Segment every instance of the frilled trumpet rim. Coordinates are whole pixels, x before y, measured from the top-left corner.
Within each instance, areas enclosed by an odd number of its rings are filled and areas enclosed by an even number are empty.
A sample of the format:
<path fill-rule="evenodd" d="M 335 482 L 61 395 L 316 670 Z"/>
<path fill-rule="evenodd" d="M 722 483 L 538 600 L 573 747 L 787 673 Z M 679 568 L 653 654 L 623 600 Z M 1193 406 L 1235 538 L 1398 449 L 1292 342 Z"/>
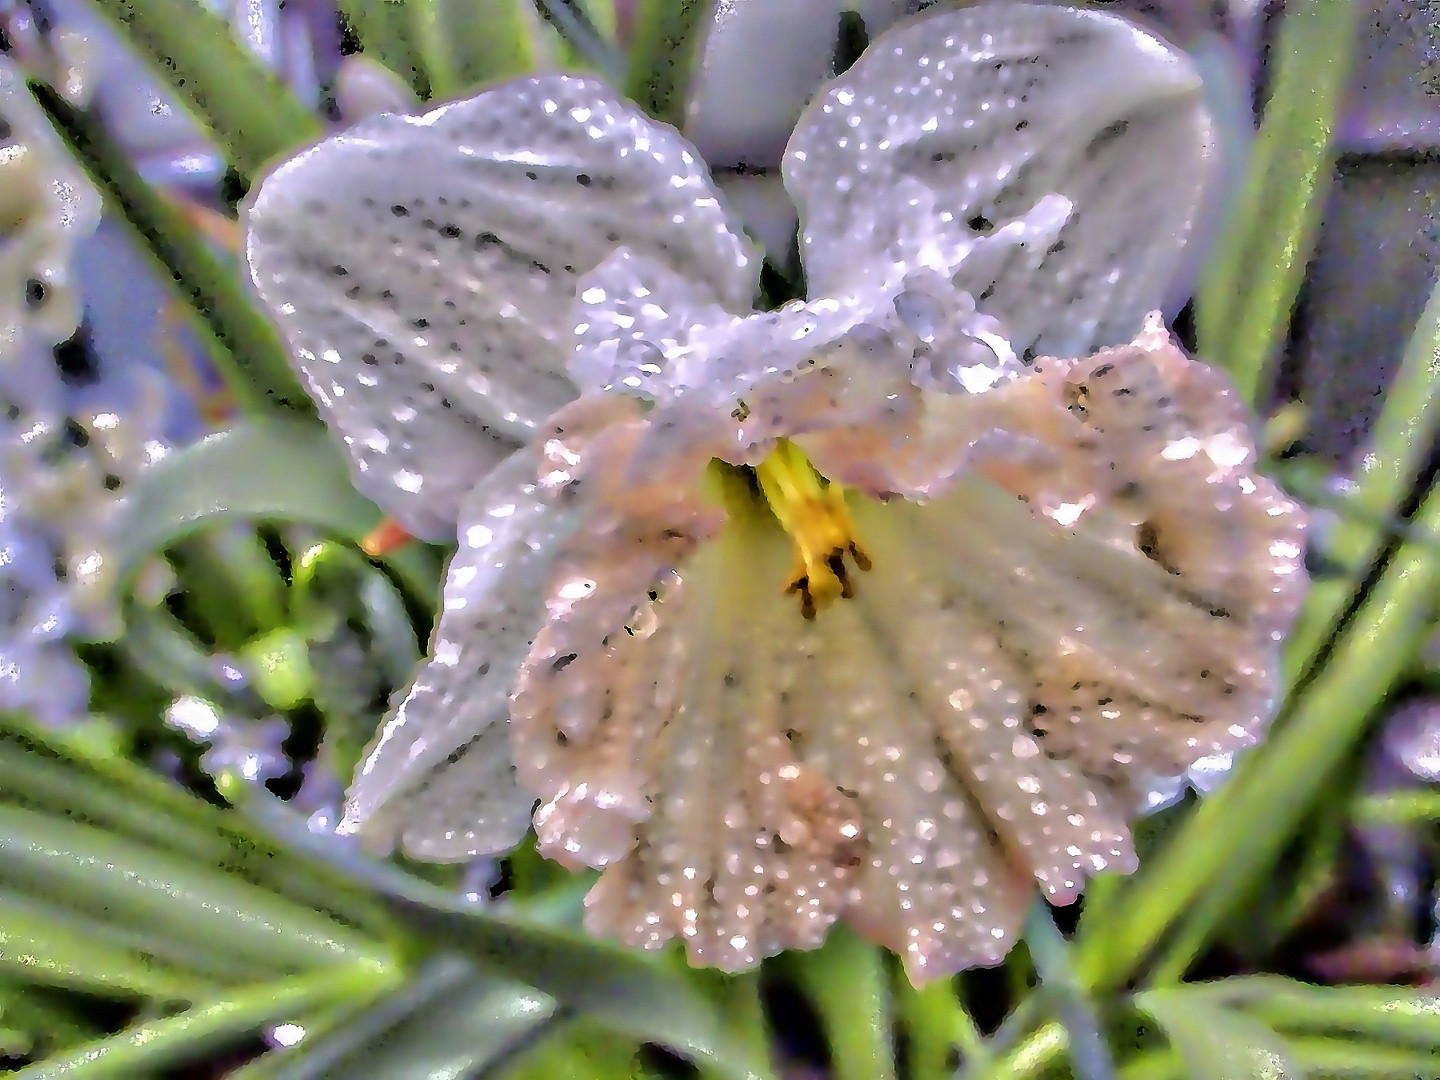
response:
<path fill-rule="evenodd" d="M 588 899 L 587 926 L 649 949 L 679 938 L 693 962 L 737 971 L 783 949 L 814 947 L 838 918 L 901 954 L 913 980 L 1003 959 L 1036 884 L 1051 903 L 1072 902 L 1088 874 L 1136 867 L 1128 820 L 1138 803 L 1132 784 L 1258 740 L 1271 712 L 1280 641 L 1304 590 L 1302 510 L 1254 470 L 1256 449 L 1225 377 L 1183 356 L 1155 317 L 1134 343 L 1081 359 L 1042 358 L 1016 379 L 978 395 L 919 390 L 901 379 L 873 399 L 885 406 L 839 427 L 829 423 L 850 373 L 842 356 L 790 377 L 761 439 L 742 435 L 749 409 L 712 413 L 713 426 L 612 400 L 585 399 L 559 414 L 542 473 L 558 497 L 582 502 L 584 523 L 563 550 L 547 596 L 547 621 L 526 658 L 512 708 L 512 742 L 521 785 L 541 799 L 534 821 L 541 852 L 563 862 L 605 868 Z M 852 573 L 826 560 L 860 552 Z M 811 595 L 817 565 L 832 581 Z"/>

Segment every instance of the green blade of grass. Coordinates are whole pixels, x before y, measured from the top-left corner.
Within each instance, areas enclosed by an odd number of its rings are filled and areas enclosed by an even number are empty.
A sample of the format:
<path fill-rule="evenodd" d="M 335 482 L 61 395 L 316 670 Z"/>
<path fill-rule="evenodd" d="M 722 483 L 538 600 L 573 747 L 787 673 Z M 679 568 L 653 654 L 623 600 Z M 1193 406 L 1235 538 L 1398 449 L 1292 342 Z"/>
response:
<path fill-rule="evenodd" d="M 387 996 L 310 1047 L 302 1046 L 275 1070 L 275 1080 L 334 1080 L 362 1076 L 369 1080 L 409 1080 L 414 1077 L 494 1076 L 526 1046 L 561 1022 L 553 1000 L 525 986 L 481 972 L 455 957 L 437 958 L 416 981 L 425 991 L 418 995 L 409 987 Z"/>
<path fill-rule="evenodd" d="M 13 980 L 25 979 L 28 983 L 120 997 L 147 997 L 162 1001 L 186 1001 L 217 989 L 220 984 L 196 970 L 194 966 L 175 965 L 147 948 L 133 932 L 128 934 L 59 910 L 53 904 L 3 890 L 0 894 L 0 970 Z M 157 943 L 163 944 L 163 937 L 156 935 Z"/>
<path fill-rule="evenodd" d="M 4 762 L 4 799 L 105 828 L 108 832 L 210 867 L 317 912 L 329 912 L 348 926 L 361 928 L 370 938 L 387 938 L 393 933 L 393 921 L 373 900 L 357 893 L 343 877 L 312 861 L 299 859 L 274 847 L 244 828 L 243 818 L 206 803 L 154 773 L 121 756 L 101 753 L 61 731 L 42 730 L 14 714 L 0 714 L 0 762 Z M 117 808 L 122 801 L 150 820 L 143 825 L 135 821 L 135 814 Z"/>
<path fill-rule="evenodd" d="M 1171 1045 L 1180 1055 L 1186 1066 L 1186 1075 L 1196 1080 L 1239 1080 L 1243 1078 L 1264 1076 L 1276 1080 L 1298 1080 L 1303 1075 L 1290 1061 L 1291 1050 L 1282 1038 L 1260 1021 L 1225 1008 L 1187 989 L 1142 991 L 1135 999 L 1136 1008 L 1153 1018 L 1164 1030 Z"/>
<path fill-rule="evenodd" d="M 159 552 L 206 525 L 229 520 L 269 520 L 306 523 L 356 544 L 382 520 L 378 508 L 353 488 L 347 466 L 336 442 L 323 427 L 284 417 L 255 418 L 172 453 L 147 468 L 129 489 L 115 558 L 120 576 L 133 572 L 145 557 Z M 387 560 L 414 595 L 427 599 L 437 592 L 439 573 L 434 554 L 422 544 L 409 544 Z"/>
<path fill-rule="evenodd" d="M 1205 994 L 1234 1008 L 1241 1008 L 1276 1029 L 1314 1034 L 1355 1035 L 1393 1044 L 1400 1043 L 1440 1050 L 1440 999 L 1428 991 L 1396 986 L 1318 986 L 1278 976 L 1262 975 L 1222 979 L 1198 985 L 1186 992 L 1192 995 Z"/>
<path fill-rule="evenodd" d="M 625 94 L 657 119 L 681 128 L 685 118 L 686 101 L 695 67 L 699 63 L 705 37 L 713 20 L 716 0 L 639 0 L 635 12 L 624 87 Z"/>
<path fill-rule="evenodd" d="M 307 853 L 382 898 L 414 940 L 434 949 L 459 953 L 486 970 L 532 985 L 578 1015 L 616 1032 L 664 1045 L 689 1056 L 714 1076 L 764 1080 L 766 1063 L 755 1061 L 748 1047 L 737 1044 L 717 1010 L 688 981 L 665 970 L 661 958 L 538 924 L 534 912 L 512 914 L 503 907 L 480 908 L 423 881 L 307 831 L 298 815 L 262 790 L 250 791 L 243 808 L 272 836 L 291 851 Z"/>
<path fill-rule="evenodd" d="M 35 91 L 65 142 L 102 192 L 108 204 L 136 233 L 142 249 L 148 249 L 174 280 L 207 329 L 208 355 L 237 405 L 247 412 L 268 412 L 277 408 L 313 415 L 313 407 L 290 366 L 287 349 L 272 326 L 253 308 L 236 264 L 216 253 L 173 203 L 142 179 L 127 155 L 95 119 L 72 108 L 49 89 L 37 85 Z M 199 12 L 205 10 L 189 0 L 179 0 Z"/>
<path fill-rule="evenodd" d="M 195 950 L 223 951 L 274 972 L 290 972 L 362 959 L 380 968 L 390 961 L 384 949 L 329 918 L 211 867 L 194 863 L 77 822 L 10 806 L 0 806 L 0 876 L 13 888 L 70 908 L 78 913 L 168 941 L 188 943 Z"/>
<path fill-rule="evenodd" d="M 1197 339 L 1202 356 L 1230 371 L 1244 399 L 1255 402 L 1264 389 L 1268 364 L 1282 338 L 1301 285 L 1331 181 L 1334 159 L 1332 136 L 1355 50 L 1358 19 L 1363 5 L 1347 0 L 1317 0 L 1290 7 L 1282 20 L 1280 41 L 1271 54 L 1276 60 L 1275 86 L 1254 146 L 1249 173 L 1202 278 L 1196 300 Z"/>
<path fill-rule="evenodd" d="M 1326 556 L 1341 566 L 1363 573 L 1387 544 L 1387 531 L 1383 523 L 1398 516 L 1397 507 L 1405 500 L 1426 461 L 1440 425 L 1440 286 L 1432 293 L 1386 395 L 1384 406 L 1367 440 L 1355 491 L 1345 500 L 1361 509 L 1361 514 L 1340 514 L 1327 540 Z M 1288 685 L 1295 685 L 1313 661 L 1349 603 L 1356 581 L 1344 579 L 1316 582 L 1288 643 L 1285 675 Z"/>
<path fill-rule="evenodd" d="M 521 75 L 535 68 L 536 52 L 529 13 L 522 9 L 521 0 L 407 0 L 414 37 L 428 74 L 433 96 L 444 99 L 489 83 Z"/>
<path fill-rule="evenodd" d="M 392 0 L 338 0 L 338 5 L 346 21 L 359 39 L 365 56 L 380 63 L 408 83 L 423 100 L 432 94 L 419 52 L 411 39 L 409 28 L 410 18 L 403 3 Z"/>
<path fill-rule="evenodd" d="M 837 1080 L 884 1080 L 895 1077 L 894 1051 L 891 1042 L 892 1012 L 883 950 L 864 941 L 846 925 L 836 925 L 820 950 L 794 955 L 793 964 L 803 988 L 817 1010 L 831 1046 Z"/>
<path fill-rule="evenodd" d="M 951 1059 L 957 1046 L 966 1069 L 979 1074 L 989 1062 L 989 1051 L 975 1022 L 958 998 L 954 979 L 939 978 L 917 989 L 902 975 L 895 980 L 895 992 L 898 1006 L 908 1037 L 908 1057 L 909 1075 L 915 1080 L 948 1080 L 952 1074 Z"/>
<path fill-rule="evenodd" d="M 294 1014 L 336 1002 L 372 999 L 393 984 L 391 978 L 368 964 L 348 964 L 335 969 L 301 975 L 236 991 L 220 1000 L 191 1008 L 177 1015 L 136 1025 L 110 1037 L 75 1049 L 17 1072 L 14 1080 L 56 1080 L 81 1075 L 86 1080 L 130 1080 L 199 1058 L 209 1049 L 257 1031 L 269 1024 L 289 1020 Z"/>
<path fill-rule="evenodd" d="M 247 178 L 253 178 L 267 163 L 321 136 L 321 123 L 258 58 L 239 43 L 225 21 L 194 0 L 97 0 L 97 8 L 116 24 L 141 55 L 148 59 L 178 100 L 184 102 L 214 134 L 226 152 L 227 161 Z"/>

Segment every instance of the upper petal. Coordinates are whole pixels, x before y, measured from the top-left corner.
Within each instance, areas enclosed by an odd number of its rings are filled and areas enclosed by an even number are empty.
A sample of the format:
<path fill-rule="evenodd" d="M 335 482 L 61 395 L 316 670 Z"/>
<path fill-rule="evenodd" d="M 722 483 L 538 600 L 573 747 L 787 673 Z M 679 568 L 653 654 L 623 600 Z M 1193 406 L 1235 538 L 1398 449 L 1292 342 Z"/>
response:
<path fill-rule="evenodd" d="M 785 181 L 800 210 L 810 295 L 839 294 L 919 264 L 956 275 L 956 284 L 976 295 L 981 311 L 1004 321 L 1016 349 L 1073 356 L 1129 339 L 1163 298 L 1202 200 L 1213 161 L 1211 126 L 1196 68 L 1184 55 L 1124 19 L 1093 12 L 1016 3 L 968 8 L 910 22 L 883 36 L 809 108 L 792 136 L 784 164 Z"/>
<path fill-rule="evenodd" d="M 251 278 L 283 330 L 324 416 L 346 437 L 360 486 L 418 535 L 439 537 L 453 530 L 459 505 L 477 477 L 530 435 L 538 421 L 575 395 L 563 369 L 575 281 L 622 245 L 659 260 L 732 306 L 748 303 L 756 282 L 750 245 L 725 213 L 701 159 L 673 129 L 657 124 L 597 80 L 548 74 L 512 82 L 419 116 L 374 116 L 284 162 L 267 177 L 245 209 L 246 252 Z"/>

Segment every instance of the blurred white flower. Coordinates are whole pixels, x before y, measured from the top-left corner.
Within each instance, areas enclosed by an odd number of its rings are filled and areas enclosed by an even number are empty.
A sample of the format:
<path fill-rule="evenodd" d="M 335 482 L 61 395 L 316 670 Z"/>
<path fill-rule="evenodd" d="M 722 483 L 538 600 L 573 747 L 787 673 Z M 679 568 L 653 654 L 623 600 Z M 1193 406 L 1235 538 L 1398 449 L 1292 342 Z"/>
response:
<path fill-rule="evenodd" d="M 418 536 L 459 539 L 429 660 L 383 726 L 350 788 L 343 827 L 422 859 L 461 860 L 511 847 L 534 819 L 543 852 L 607 869 L 590 897 L 589 925 L 650 948 L 678 936 L 695 962 L 740 969 L 779 949 L 814 945 L 841 916 L 902 954 L 914 979 L 1001 959 L 1013 941 L 1035 882 L 1056 903 L 1075 898 L 1086 874 L 1135 864 L 1127 820 L 1145 778 L 1257 740 L 1268 719 L 1278 644 L 1304 585 L 1300 511 L 1256 473 L 1249 417 L 1222 376 L 1183 356 L 1154 317 L 1202 202 L 1214 152 L 1197 74 L 1186 57 L 1120 18 L 1015 3 L 945 12 L 896 28 L 811 103 L 790 138 L 781 171 L 798 210 L 809 300 L 751 313 L 758 263 L 693 147 L 589 77 L 545 76 L 516 81 L 421 116 L 376 116 L 278 166 L 246 209 L 246 255 L 254 283 L 288 338 L 322 413 L 348 446 L 358 484 Z"/>

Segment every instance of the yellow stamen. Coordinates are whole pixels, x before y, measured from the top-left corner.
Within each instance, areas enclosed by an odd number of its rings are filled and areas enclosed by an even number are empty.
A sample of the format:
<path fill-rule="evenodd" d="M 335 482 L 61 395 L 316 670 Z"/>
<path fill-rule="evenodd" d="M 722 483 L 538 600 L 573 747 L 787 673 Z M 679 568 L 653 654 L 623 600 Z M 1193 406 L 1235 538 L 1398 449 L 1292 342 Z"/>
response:
<path fill-rule="evenodd" d="M 849 555 L 861 571 L 870 569 L 870 560 L 854 538 L 855 531 L 840 485 L 831 484 L 819 474 L 801 449 L 790 441 L 782 438 L 768 457 L 755 470 L 758 482 L 773 514 L 791 538 L 796 548 L 796 564 L 786 591 L 800 594 L 803 617 L 814 618 L 816 612 L 836 599 L 852 597 L 854 589 L 844 558 Z"/>

